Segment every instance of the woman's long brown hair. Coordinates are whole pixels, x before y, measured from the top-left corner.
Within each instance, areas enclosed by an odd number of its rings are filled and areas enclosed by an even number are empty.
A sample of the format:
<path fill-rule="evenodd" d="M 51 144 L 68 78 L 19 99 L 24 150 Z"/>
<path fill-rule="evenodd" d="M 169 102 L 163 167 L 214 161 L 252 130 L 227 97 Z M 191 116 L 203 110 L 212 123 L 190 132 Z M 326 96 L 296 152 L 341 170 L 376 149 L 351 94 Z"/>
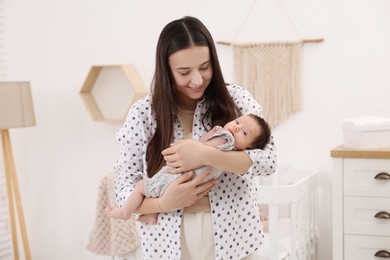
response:
<path fill-rule="evenodd" d="M 153 177 L 165 163 L 161 151 L 167 148 L 174 140 L 174 120 L 177 113 L 177 106 L 173 90 L 174 86 L 174 81 L 168 59 L 175 52 L 194 46 L 208 46 L 210 53 L 210 57 L 213 73 L 211 81 L 204 94 L 205 101 L 210 106 L 202 118 L 202 124 L 208 130 L 207 124 L 216 125 L 223 125 L 232 120 L 241 114 L 239 110 L 233 101 L 228 91 L 221 71 L 213 38 L 208 30 L 201 21 L 196 18 L 187 16 L 171 22 L 164 27 L 158 40 L 156 54 L 156 68 L 152 83 L 152 103 L 153 113 L 156 117 L 157 125 L 154 135 L 148 145 L 146 155 L 148 176 Z"/>

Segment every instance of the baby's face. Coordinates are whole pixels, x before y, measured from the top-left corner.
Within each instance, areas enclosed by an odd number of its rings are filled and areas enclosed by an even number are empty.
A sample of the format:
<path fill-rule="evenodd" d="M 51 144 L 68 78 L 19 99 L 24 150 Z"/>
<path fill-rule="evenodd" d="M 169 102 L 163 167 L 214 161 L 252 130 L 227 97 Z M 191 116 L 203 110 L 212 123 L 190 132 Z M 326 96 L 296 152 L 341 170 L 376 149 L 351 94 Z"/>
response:
<path fill-rule="evenodd" d="M 234 138 L 235 142 L 235 146 L 237 150 L 244 150 L 249 148 L 256 138 L 260 135 L 261 131 L 260 127 L 256 121 L 250 116 L 244 115 L 228 123 L 223 128 L 229 130 L 232 134 Z"/>

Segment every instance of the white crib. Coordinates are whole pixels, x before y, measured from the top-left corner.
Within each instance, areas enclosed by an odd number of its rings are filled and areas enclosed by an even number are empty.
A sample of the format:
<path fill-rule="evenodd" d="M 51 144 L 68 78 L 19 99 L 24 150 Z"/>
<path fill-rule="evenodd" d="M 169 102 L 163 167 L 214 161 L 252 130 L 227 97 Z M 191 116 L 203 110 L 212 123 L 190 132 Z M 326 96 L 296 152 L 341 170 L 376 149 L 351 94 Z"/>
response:
<path fill-rule="evenodd" d="M 265 233 L 265 240 L 258 253 L 258 259 L 263 260 L 267 259 L 272 260 L 312 260 L 316 259 L 317 240 L 319 235 L 317 223 L 317 172 L 313 170 L 304 170 L 291 168 L 281 167 L 273 177 L 258 177 L 257 181 L 258 185 L 258 199 L 261 206 L 261 210 L 268 213 L 269 223 L 269 232 Z"/>

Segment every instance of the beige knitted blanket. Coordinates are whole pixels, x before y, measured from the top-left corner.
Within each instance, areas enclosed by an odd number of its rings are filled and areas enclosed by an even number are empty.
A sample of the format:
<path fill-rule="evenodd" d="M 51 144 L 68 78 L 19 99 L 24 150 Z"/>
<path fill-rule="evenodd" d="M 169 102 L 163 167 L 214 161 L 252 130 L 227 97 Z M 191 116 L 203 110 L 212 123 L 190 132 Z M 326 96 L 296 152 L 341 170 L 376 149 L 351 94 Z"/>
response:
<path fill-rule="evenodd" d="M 131 252 L 140 246 L 139 240 L 135 228 L 135 220 L 134 215 L 128 220 L 120 220 L 109 218 L 105 213 L 105 209 L 107 206 L 114 207 L 118 207 L 115 200 L 114 183 L 115 173 L 109 173 L 103 178 L 99 187 L 98 192 L 96 214 L 95 222 L 90 234 L 87 246 L 87 250 L 93 253 L 101 255 L 118 256 L 123 256 Z"/>

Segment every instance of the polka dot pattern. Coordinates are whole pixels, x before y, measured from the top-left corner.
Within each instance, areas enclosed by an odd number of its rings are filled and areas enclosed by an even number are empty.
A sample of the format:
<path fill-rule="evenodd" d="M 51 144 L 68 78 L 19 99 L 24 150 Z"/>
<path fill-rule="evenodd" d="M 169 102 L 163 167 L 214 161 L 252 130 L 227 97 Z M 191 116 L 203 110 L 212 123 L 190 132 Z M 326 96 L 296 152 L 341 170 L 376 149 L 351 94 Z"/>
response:
<path fill-rule="evenodd" d="M 219 177 L 219 181 L 209 194 L 214 228 L 216 259 L 240 259 L 252 253 L 259 248 L 264 237 L 262 233 L 256 198 L 256 188 L 251 178 L 256 175 L 269 175 L 275 172 L 276 158 L 273 137 L 270 141 L 263 150 L 256 149 L 245 151 L 254 163 L 247 173 L 241 175 L 225 172 Z M 153 135 L 156 125 L 151 109 L 151 98 L 147 96 L 134 104 L 130 110 L 125 123 L 117 133 L 117 139 L 121 147 L 119 158 L 114 167 L 117 176 L 115 182 L 117 204 L 122 206 L 138 181 L 146 176 L 147 164 L 145 157 L 147 144 Z M 158 223 L 154 225 L 142 225 L 140 236 L 143 249 L 144 259 L 180 259 L 180 228 L 183 209 L 158 215 Z M 233 99 L 243 114 L 251 113 L 262 116 L 262 110 L 251 94 L 245 89 L 237 85 L 229 85 L 228 89 Z M 200 120 L 209 105 L 204 101 L 200 101 L 194 114 L 193 127 L 193 138 L 197 139 L 206 132 Z M 183 128 L 177 119 L 174 126 L 176 141 L 183 138 Z"/>

